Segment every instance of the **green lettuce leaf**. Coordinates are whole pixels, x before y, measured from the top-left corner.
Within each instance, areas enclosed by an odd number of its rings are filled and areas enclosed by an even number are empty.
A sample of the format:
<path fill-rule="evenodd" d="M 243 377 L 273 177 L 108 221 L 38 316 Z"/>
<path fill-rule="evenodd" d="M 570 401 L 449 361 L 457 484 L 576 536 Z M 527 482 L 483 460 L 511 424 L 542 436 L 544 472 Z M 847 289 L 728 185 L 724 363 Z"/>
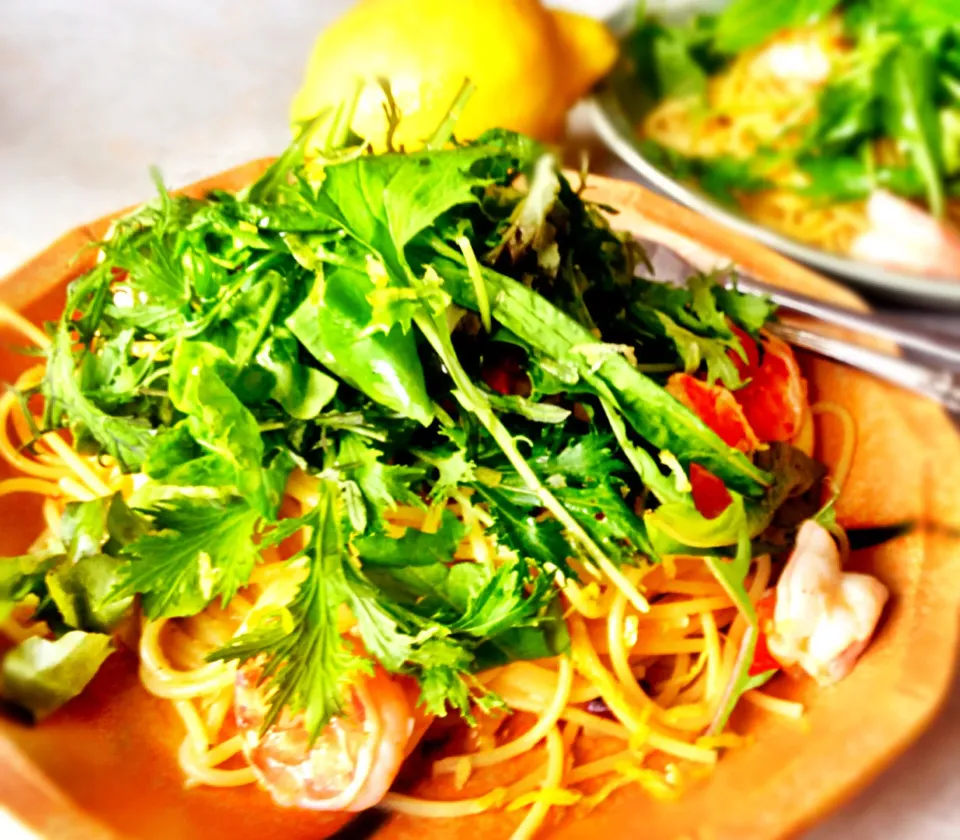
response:
<path fill-rule="evenodd" d="M 114 591 L 121 581 L 121 570 L 125 561 L 105 554 L 93 554 L 83 556 L 72 562 L 68 560 L 47 573 L 45 581 L 49 595 L 65 623 L 70 627 L 92 632 L 109 633 L 117 626 L 127 613 L 133 601 L 132 595 L 120 598 L 113 598 Z"/>
<path fill-rule="evenodd" d="M 42 720 L 80 693 L 90 682 L 113 649 L 110 637 L 103 634 L 72 631 L 58 639 L 52 640 L 34 636 L 22 641 L 5 656 L 2 666 L 3 685 L 2 696 L 7 700 L 29 711 L 36 720 Z"/>
<path fill-rule="evenodd" d="M 182 341 L 177 344 L 172 361 L 170 377 L 170 398 L 174 405 L 187 416 L 183 423 L 193 440 L 205 450 L 215 453 L 231 476 L 230 486 L 247 499 L 265 516 L 270 517 L 273 513 L 266 491 L 262 469 L 264 445 L 256 419 L 233 392 L 225 380 L 230 362 L 225 352 L 214 345 L 192 341 Z"/>
<path fill-rule="evenodd" d="M 400 325 L 389 325 L 386 330 L 370 331 L 374 312 L 367 297 L 376 289 L 368 273 L 360 268 L 344 265 L 328 265 L 318 269 L 315 286 L 303 303 L 286 321 L 288 327 L 315 359 L 341 378 L 389 408 L 426 425 L 432 420 L 433 415 L 413 335 L 404 331 Z"/>
<path fill-rule="evenodd" d="M 396 566 L 427 565 L 439 562 L 452 563 L 454 552 L 466 533 L 466 526 L 450 511 L 444 509 L 439 529 L 434 533 L 428 533 L 409 527 L 400 537 L 395 538 L 379 533 L 361 537 L 353 542 L 363 562 L 377 566 Z"/>

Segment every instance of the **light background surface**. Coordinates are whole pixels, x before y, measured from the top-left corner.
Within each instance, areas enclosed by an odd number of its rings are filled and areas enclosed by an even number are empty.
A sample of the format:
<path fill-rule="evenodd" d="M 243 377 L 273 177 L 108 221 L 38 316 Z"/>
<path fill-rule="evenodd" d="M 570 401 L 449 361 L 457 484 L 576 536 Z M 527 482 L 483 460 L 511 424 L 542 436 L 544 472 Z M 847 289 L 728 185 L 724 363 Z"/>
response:
<path fill-rule="evenodd" d="M 185 184 L 250 159 L 277 153 L 288 140 L 287 105 L 295 90 L 315 34 L 351 3 L 347 0 L 273 0 L 269 3 L 221 0 L 0 0 L 0 274 L 6 273 L 73 226 L 151 196 L 148 166 L 158 165 L 170 186 Z M 808 835 L 805 840 L 958 840 L 960 836 L 960 681 L 939 721 L 897 764 L 853 802 Z M 600 17 L 612 12 L 620 0 L 564 0 L 559 5 L 592 9 Z M 960 331 L 957 318 L 923 320 L 951 331 Z"/>

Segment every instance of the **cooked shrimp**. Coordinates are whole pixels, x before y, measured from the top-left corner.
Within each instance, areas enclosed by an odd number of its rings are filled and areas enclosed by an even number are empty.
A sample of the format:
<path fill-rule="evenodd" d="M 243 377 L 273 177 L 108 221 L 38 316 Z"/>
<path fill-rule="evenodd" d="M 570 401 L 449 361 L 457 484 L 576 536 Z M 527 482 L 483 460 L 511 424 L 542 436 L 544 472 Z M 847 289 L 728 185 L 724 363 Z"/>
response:
<path fill-rule="evenodd" d="M 841 571 L 839 551 L 833 538 L 825 528 L 809 519 L 801 526 L 795 547 L 777 585 L 773 624 L 767 639 L 768 650 L 778 662 L 785 666 L 797 665 L 821 684 L 836 683 L 848 674 L 870 640 L 888 596 L 888 590 L 881 582 L 869 575 Z"/>
<path fill-rule="evenodd" d="M 960 233 L 948 223 L 938 219 L 909 202 L 883 190 L 872 192 L 867 204 L 868 229 L 854 240 L 850 250 L 851 256 L 891 268 L 932 275 L 960 278 Z"/>
<path fill-rule="evenodd" d="M 372 676 L 362 676 L 353 685 L 344 712 L 333 718 L 311 745 L 302 713 L 291 714 L 285 710 L 278 721 L 261 736 L 260 731 L 267 711 L 266 688 L 259 684 L 261 672 L 259 665 L 248 663 L 237 674 L 235 693 L 235 713 L 238 728 L 243 736 L 244 752 L 258 780 L 279 805 L 321 810 L 360 811 L 378 804 L 391 786 L 406 755 L 422 734 L 424 727 L 418 724 L 418 713 L 405 678 L 391 677 L 378 665 Z"/>

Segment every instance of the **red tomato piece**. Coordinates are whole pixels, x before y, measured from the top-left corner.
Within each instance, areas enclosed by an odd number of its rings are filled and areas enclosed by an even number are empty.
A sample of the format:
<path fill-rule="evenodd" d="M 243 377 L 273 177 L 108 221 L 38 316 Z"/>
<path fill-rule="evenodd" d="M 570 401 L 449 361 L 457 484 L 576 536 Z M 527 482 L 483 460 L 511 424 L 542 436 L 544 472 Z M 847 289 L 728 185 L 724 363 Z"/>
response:
<path fill-rule="evenodd" d="M 775 336 L 766 335 L 763 340 L 763 357 L 758 366 L 741 370 L 741 375 L 750 379 L 747 385 L 735 392 L 735 398 L 743 410 L 743 414 L 759 440 L 766 442 L 791 440 L 800 430 L 807 405 L 807 386 L 790 346 Z"/>
<path fill-rule="evenodd" d="M 504 366 L 483 370 L 483 378 L 486 384 L 494 391 L 502 395 L 506 396 L 511 394 L 512 382 L 511 375 Z"/>
<path fill-rule="evenodd" d="M 722 480 L 698 464 L 692 463 L 690 467 L 690 482 L 694 504 L 699 513 L 708 519 L 713 519 L 720 515 L 731 504 L 732 498 Z"/>
<path fill-rule="evenodd" d="M 727 444 L 745 453 L 751 453 L 759 443 L 746 418 L 731 392 L 719 385 L 710 385 L 687 374 L 673 374 L 667 382 L 667 391 L 694 412 Z M 725 510 L 732 500 L 728 490 L 720 479 L 696 463 L 690 465 L 690 477 L 693 500 L 698 511 L 708 519 L 716 518 Z"/>
<path fill-rule="evenodd" d="M 522 357 L 517 353 L 512 352 L 508 349 L 496 358 L 485 362 L 481 372 L 482 379 L 494 391 L 504 396 L 528 394 L 530 389 L 529 379 L 523 368 Z"/>
<path fill-rule="evenodd" d="M 727 353 L 739 371 L 742 378 L 747 378 L 752 375 L 751 371 L 756 370 L 760 365 L 760 351 L 755 340 L 743 330 L 732 322 L 728 322 L 731 329 L 740 341 L 746 357 L 746 361 L 738 354 L 731 350 Z"/>
<path fill-rule="evenodd" d="M 730 391 L 719 385 L 711 385 L 684 373 L 677 373 L 670 377 L 666 386 L 668 392 L 692 411 L 712 429 L 725 443 L 745 453 L 750 453 L 756 448 L 759 442 L 741 407 Z"/>
<path fill-rule="evenodd" d="M 768 634 L 772 628 L 776 603 L 776 591 L 771 588 L 758 602 L 755 608 L 757 615 L 759 631 L 752 664 L 749 670 L 749 676 L 755 676 L 771 670 L 777 670 L 782 667 L 773 656 L 769 650 L 767 642 Z"/>

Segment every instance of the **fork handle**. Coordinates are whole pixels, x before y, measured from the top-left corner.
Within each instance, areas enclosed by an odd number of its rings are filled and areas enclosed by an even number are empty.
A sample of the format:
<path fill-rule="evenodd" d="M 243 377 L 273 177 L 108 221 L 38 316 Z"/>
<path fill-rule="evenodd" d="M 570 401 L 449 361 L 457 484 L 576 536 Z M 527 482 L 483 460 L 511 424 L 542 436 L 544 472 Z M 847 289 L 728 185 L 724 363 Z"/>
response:
<path fill-rule="evenodd" d="M 957 374 L 947 370 L 904 359 L 805 329 L 781 323 L 774 323 L 766 328 L 787 342 L 872 374 L 894 384 L 931 398 L 945 406 L 950 412 L 960 412 L 960 385 Z"/>
<path fill-rule="evenodd" d="M 735 277 L 737 287 L 742 291 L 760 294 L 768 297 L 781 308 L 809 316 L 868 335 L 892 341 L 903 347 L 916 350 L 930 357 L 960 367 L 960 347 L 941 340 L 934 339 L 918 331 L 879 320 L 875 313 L 863 313 L 837 306 L 797 293 L 780 289 L 748 275 L 739 274 Z"/>

